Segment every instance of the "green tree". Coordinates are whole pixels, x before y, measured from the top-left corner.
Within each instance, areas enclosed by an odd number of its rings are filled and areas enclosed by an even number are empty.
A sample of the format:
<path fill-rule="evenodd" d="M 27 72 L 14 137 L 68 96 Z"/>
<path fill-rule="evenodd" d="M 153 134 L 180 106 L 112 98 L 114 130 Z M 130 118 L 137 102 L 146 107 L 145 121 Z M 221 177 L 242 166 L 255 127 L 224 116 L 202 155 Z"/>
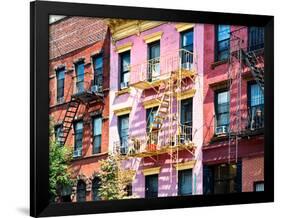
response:
<path fill-rule="evenodd" d="M 107 158 L 100 161 L 101 167 L 100 166 L 101 172 L 100 170 L 99 176 L 101 180 L 99 191 L 99 196 L 104 200 L 108 200 L 121 199 L 126 198 L 127 193 L 125 190 L 127 184 L 130 176 L 127 171 L 122 170 L 120 166 L 121 163 L 119 157 L 114 155 L 110 154 Z"/>
<path fill-rule="evenodd" d="M 57 196 L 59 196 L 58 190 L 63 188 L 61 187 L 68 187 L 72 185 L 71 174 L 71 172 L 69 168 L 71 159 L 72 157 L 72 153 L 69 147 L 65 146 L 62 146 L 55 138 L 54 130 L 53 125 L 54 127 L 52 120 L 50 120 L 49 143 L 49 179 L 51 199 L 53 202 Z"/>

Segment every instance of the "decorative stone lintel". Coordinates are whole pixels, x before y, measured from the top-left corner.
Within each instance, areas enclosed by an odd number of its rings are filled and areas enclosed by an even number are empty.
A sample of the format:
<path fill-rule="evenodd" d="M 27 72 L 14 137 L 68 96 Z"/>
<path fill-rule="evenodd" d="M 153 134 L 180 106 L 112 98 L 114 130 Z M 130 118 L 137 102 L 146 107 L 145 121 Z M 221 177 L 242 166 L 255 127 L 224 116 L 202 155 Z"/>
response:
<path fill-rule="evenodd" d="M 160 32 L 155 32 L 151 34 L 144 36 L 143 38 L 145 42 L 146 43 L 150 43 L 155 41 L 160 40 L 163 34 L 163 31 L 158 31 Z"/>
<path fill-rule="evenodd" d="M 160 173 L 160 168 L 162 167 L 153 167 L 155 168 L 151 168 L 143 169 L 142 171 L 144 175 L 144 176 L 158 174 Z"/>
<path fill-rule="evenodd" d="M 180 32 L 190 29 L 194 27 L 194 24 L 188 23 L 178 23 L 180 24 L 176 24 L 175 27 L 178 32 Z"/>
<path fill-rule="evenodd" d="M 116 46 L 116 50 L 115 48 L 116 53 L 121 53 L 126 51 L 131 50 L 131 49 L 133 45 L 133 43 L 132 42 L 128 42 L 128 43 L 123 44 L 119 46 Z"/>
<path fill-rule="evenodd" d="M 185 91 L 184 91 L 180 93 L 178 93 L 177 98 L 177 100 L 182 100 L 190 98 L 194 96 L 196 91 L 196 89 L 190 89 Z"/>
<path fill-rule="evenodd" d="M 151 100 L 147 100 L 142 103 L 145 109 L 147 109 L 155 107 L 160 105 L 160 101 L 157 99 L 149 99 Z"/>
<path fill-rule="evenodd" d="M 125 108 L 115 109 L 114 112 L 116 116 L 117 116 L 126 115 L 124 114 L 129 114 L 131 112 L 132 108 L 133 107 L 123 107 Z"/>
<path fill-rule="evenodd" d="M 174 167 L 177 168 L 175 169 L 179 171 L 180 170 L 192 169 L 194 166 L 196 161 L 195 160 L 191 160 L 183 163 L 174 164 Z"/>

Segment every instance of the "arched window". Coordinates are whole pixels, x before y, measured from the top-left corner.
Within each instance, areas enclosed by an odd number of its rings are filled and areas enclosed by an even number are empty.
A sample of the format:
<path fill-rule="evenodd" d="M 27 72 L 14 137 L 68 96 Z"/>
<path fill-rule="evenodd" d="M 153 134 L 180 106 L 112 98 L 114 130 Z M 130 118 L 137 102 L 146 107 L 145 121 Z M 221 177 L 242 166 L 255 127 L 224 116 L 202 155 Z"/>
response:
<path fill-rule="evenodd" d="M 79 180 L 77 184 L 77 202 L 82 202 L 86 201 L 86 185 L 84 181 L 80 180 Z"/>
<path fill-rule="evenodd" d="M 93 201 L 97 201 L 100 200 L 99 192 L 100 184 L 101 181 L 100 178 L 96 177 L 93 179 L 92 186 L 92 199 Z"/>

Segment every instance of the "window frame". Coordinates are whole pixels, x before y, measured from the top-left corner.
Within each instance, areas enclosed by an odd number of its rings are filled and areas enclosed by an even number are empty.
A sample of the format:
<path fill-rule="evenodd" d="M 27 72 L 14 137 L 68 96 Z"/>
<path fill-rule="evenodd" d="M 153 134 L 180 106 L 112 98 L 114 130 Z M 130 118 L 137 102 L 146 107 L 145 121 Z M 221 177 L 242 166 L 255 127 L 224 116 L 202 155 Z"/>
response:
<path fill-rule="evenodd" d="M 102 139 L 102 130 L 103 122 L 102 115 L 95 115 L 97 116 L 93 116 L 92 119 L 92 135 L 93 139 L 92 148 L 92 154 L 97 154 L 101 153 Z M 95 135 L 95 127 L 94 123 L 96 119 L 97 121 L 97 119 L 101 119 L 101 127 L 100 134 Z M 100 143 L 99 148 L 97 153 L 95 149 L 95 147 L 96 149 L 95 144 L 95 137 L 100 137 Z"/>
<path fill-rule="evenodd" d="M 93 85 L 98 85 L 96 86 L 101 87 L 103 86 L 104 76 L 103 78 L 104 72 L 104 60 L 103 53 L 98 53 L 100 54 L 93 55 L 91 59 L 92 59 L 93 71 L 93 79 L 94 77 L 92 84 Z M 98 59 L 100 58 L 102 62 L 102 66 L 100 68 L 96 68 L 96 63 L 97 59 Z M 99 84 L 99 81 L 101 76 L 101 84 Z M 96 73 L 98 72 L 100 71 L 100 73 Z"/>
<path fill-rule="evenodd" d="M 77 135 L 79 134 L 81 134 L 81 145 L 80 150 L 81 150 L 81 154 L 80 156 L 76 156 L 76 157 L 80 157 L 82 156 L 83 144 L 83 139 L 84 129 L 84 125 L 83 120 L 76 120 L 74 123 L 74 151 L 76 151 L 80 148 L 76 147 L 78 146 L 77 143 Z M 82 132 L 80 133 L 80 132 L 77 134 L 76 124 L 77 126 L 79 122 L 80 123 L 82 124 Z"/>
<path fill-rule="evenodd" d="M 192 169 L 179 170 L 178 173 L 178 196 L 185 196 L 192 195 L 193 193 L 193 169 L 191 168 Z M 183 174 L 187 172 L 190 172 L 191 174 L 191 184 L 185 184 L 187 183 L 183 184 L 181 183 L 181 179 L 180 179 Z M 183 186 L 184 185 L 190 185 L 191 189 L 191 192 L 187 193 L 183 193 L 181 192 L 181 188 L 179 188 Z"/>
<path fill-rule="evenodd" d="M 230 53 L 229 55 L 230 49 L 230 38 L 231 26 L 229 25 L 223 25 L 225 26 L 229 26 L 229 38 L 224 39 L 220 40 L 219 39 L 219 26 L 223 26 L 221 24 L 219 25 L 215 25 L 215 62 L 224 61 L 226 61 L 229 57 Z M 219 43 L 223 42 L 225 41 L 229 41 L 229 45 L 227 49 L 221 51 L 219 48 Z M 221 59 L 219 56 L 219 52 L 220 53 L 223 51 L 228 51 L 228 54 L 226 58 L 225 59 Z"/>
<path fill-rule="evenodd" d="M 194 28 L 189 28 L 191 29 L 188 29 L 184 31 L 180 32 L 180 48 L 183 49 L 187 50 L 193 53 L 194 49 Z M 189 44 L 185 46 L 183 46 L 183 43 L 184 35 L 192 32 L 192 44 Z M 185 47 L 191 46 L 189 45 L 192 45 L 192 50 L 185 49 Z"/>
<path fill-rule="evenodd" d="M 264 185 L 265 185 L 264 181 L 255 181 L 253 184 L 253 192 L 264 192 Z M 262 183 L 263 187 L 263 190 L 261 191 L 256 190 L 257 186 L 257 185 L 261 185 Z"/>
<path fill-rule="evenodd" d="M 92 187 L 91 192 L 92 196 L 90 197 L 92 197 L 92 201 L 98 201 L 102 199 L 100 198 L 99 194 L 98 194 L 96 199 L 95 191 L 97 191 L 97 193 L 99 193 L 99 189 L 101 185 L 101 179 L 99 177 L 95 176 L 92 181 Z M 95 190 L 94 192 L 94 188 L 98 188 Z"/>
<path fill-rule="evenodd" d="M 160 65 L 161 49 L 161 40 L 157 40 L 152 42 L 151 42 L 147 44 L 147 48 L 148 50 L 147 55 L 148 53 L 147 58 L 148 64 L 147 69 L 148 67 L 147 72 L 147 80 L 150 82 L 156 80 L 158 79 L 156 78 L 157 79 L 153 79 L 153 72 L 151 66 L 153 66 L 157 64 L 159 65 L 159 72 L 155 72 L 160 75 Z M 159 56 L 157 57 L 153 57 L 152 59 L 152 47 L 156 45 L 160 46 L 159 47 Z M 159 58 L 159 61 L 157 62 L 152 65 L 150 63 L 151 60 L 156 60 L 154 59 Z"/>
<path fill-rule="evenodd" d="M 123 89 L 128 88 L 130 80 L 129 82 L 129 80 L 127 81 L 128 83 L 127 87 L 122 88 L 121 85 L 121 83 L 124 83 L 124 76 L 127 72 L 128 73 L 130 78 L 130 73 L 131 57 L 131 50 L 127 50 L 129 51 L 125 51 L 119 54 L 119 61 L 120 59 L 119 64 L 120 64 L 119 71 L 119 90 Z M 129 66 L 127 71 L 124 71 L 123 60 L 125 55 L 128 55 L 129 59 Z"/>
<path fill-rule="evenodd" d="M 129 124 L 130 120 L 130 114 L 123 114 L 125 115 L 118 116 L 118 131 L 120 143 L 120 150 L 122 155 L 123 155 L 127 154 L 128 150 L 129 131 L 130 127 L 129 128 L 130 122 Z M 122 119 L 128 119 L 128 123 L 127 134 L 126 136 L 123 136 L 122 131 Z M 125 142 L 125 145 L 123 145 L 123 142 Z"/>
<path fill-rule="evenodd" d="M 215 119 L 216 117 L 215 121 L 216 122 L 215 124 L 215 128 L 222 126 L 227 126 L 227 132 L 229 132 L 230 122 L 230 93 L 228 89 L 225 88 L 223 89 L 216 90 L 214 94 L 215 94 L 215 100 L 214 98 L 215 102 L 214 101 L 215 109 Z M 228 124 L 226 125 L 222 125 L 218 126 L 218 115 L 219 117 L 218 110 L 218 95 L 219 93 L 223 93 L 224 92 L 228 92 L 228 120 Z M 220 113 L 223 114 L 227 114 L 227 113 Z"/>
<path fill-rule="evenodd" d="M 56 71 L 56 94 L 57 92 L 56 98 L 56 102 L 58 103 L 62 103 L 60 102 L 64 101 L 64 91 L 65 75 L 65 67 L 61 67 L 59 68 L 58 68 L 54 71 Z M 63 73 L 63 79 L 58 79 L 59 77 L 59 73 L 63 72 L 61 73 Z M 62 89 L 62 96 L 60 96 L 58 95 L 59 91 L 59 89 Z M 62 83 L 62 87 L 59 87 L 59 83 L 60 85 L 59 81 L 61 80 L 63 81 Z"/>
<path fill-rule="evenodd" d="M 83 180 L 79 179 L 81 180 L 78 180 L 77 184 L 76 188 L 77 186 L 76 197 L 76 202 L 85 202 L 87 200 L 87 196 L 85 195 L 87 195 L 86 190 L 86 184 Z M 78 199 L 79 193 L 80 193 L 82 192 L 83 191 L 82 196 L 83 198 L 84 199 L 80 200 L 81 199 L 81 195 Z M 79 182 L 82 186 L 83 185 L 84 188 L 82 189 L 83 188 L 78 188 Z"/>
<path fill-rule="evenodd" d="M 63 130 L 63 124 L 58 124 L 54 126 L 55 139 L 58 144 L 62 146 L 62 144 L 63 146 L 62 141 L 59 140 L 59 136 L 57 134 L 57 130 L 60 129 L 60 134 Z"/>
<path fill-rule="evenodd" d="M 264 35 L 265 37 L 264 29 L 263 27 L 251 26 L 249 27 L 248 28 L 248 51 L 253 51 L 264 48 Z M 257 38 L 255 38 L 255 42 L 259 41 L 263 42 L 258 44 L 254 43 L 252 46 L 252 40 L 250 39 L 252 39 L 251 35 L 252 37 L 251 30 L 253 28 L 255 28 L 255 30 L 258 30 L 256 34 L 257 36 L 257 33 L 260 37 L 261 36 L 262 40 L 261 41 L 259 37 Z M 261 29 L 263 29 L 263 33 L 261 35 Z"/>
<path fill-rule="evenodd" d="M 75 81 L 76 93 L 80 93 L 84 91 L 85 91 L 85 86 L 84 88 L 85 82 L 85 62 L 84 60 L 80 60 L 74 63 L 75 67 L 75 71 L 76 79 Z M 83 73 L 79 73 L 78 75 L 78 66 L 81 66 L 79 65 L 83 66 Z M 83 75 L 83 79 L 79 80 L 78 79 L 80 75 Z M 81 89 L 83 90 L 80 90 Z"/>

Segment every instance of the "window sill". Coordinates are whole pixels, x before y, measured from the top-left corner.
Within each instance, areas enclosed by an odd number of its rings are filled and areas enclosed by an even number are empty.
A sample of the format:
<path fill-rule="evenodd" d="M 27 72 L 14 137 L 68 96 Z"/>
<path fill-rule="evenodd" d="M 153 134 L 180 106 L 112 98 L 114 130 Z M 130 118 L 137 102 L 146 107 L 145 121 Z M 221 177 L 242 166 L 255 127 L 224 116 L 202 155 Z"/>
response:
<path fill-rule="evenodd" d="M 87 159 L 95 158 L 104 156 L 108 154 L 108 152 L 101 152 L 103 153 L 92 154 L 88 156 L 73 157 L 71 161 L 74 162 L 74 161 L 78 161 L 82 160 Z"/>
<path fill-rule="evenodd" d="M 115 95 L 118 96 L 128 93 L 132 92 L 131 91 L 131 88 L 129 87 L 122 89 L 116 92 Z"/>
<path fill-rule="evenodd" d="M 226 59 L 224 60 L 222 60 L 214 62 L 211 64 L 211 69 L 215 69 L 216 67 L 227 63 L 229 61 Z"/>

